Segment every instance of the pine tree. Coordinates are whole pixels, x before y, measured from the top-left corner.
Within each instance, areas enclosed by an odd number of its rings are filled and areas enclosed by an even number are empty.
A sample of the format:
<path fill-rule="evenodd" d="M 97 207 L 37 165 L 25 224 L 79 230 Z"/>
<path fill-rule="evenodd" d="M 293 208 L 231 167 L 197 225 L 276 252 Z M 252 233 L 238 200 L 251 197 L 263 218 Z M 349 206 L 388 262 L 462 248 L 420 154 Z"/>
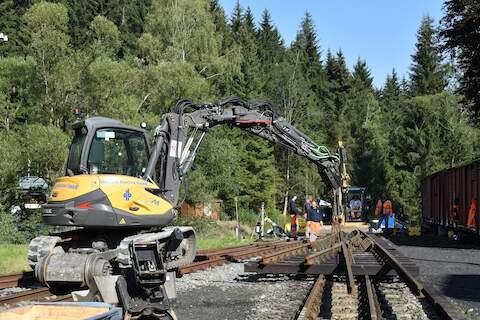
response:
<path fill-rule="evenodd" d="M 401 96 L 402 91 L 399 83 L 397 74 L 395 70 L 396 69 L 392 69 L 392 74 L 387 75 L 387 77 L 386 82 L 382 91 L 382 99 L 385 104 L 386 104 L 387 108 L 392 106 L 392 104 L 398 102 Z M 393 111 L 395 110 L 391 110 L 389 111 Z"/>
<path fill-rule="evenodd" d="M 292 44 L 292 49 L 297 55 L 302 67 L 302 71 L 306 78 L 309 80 L 311 89 L 319 96 L 323 93 L 324 85 L 324 74 L 320 56 L 320 49 L 318 43 L 317 35 L 313 19 L 310 13 L 306 12 L 302 20 L 300 29 L 295 40 Z"/>
<path fill-rule="evenodd" d="M 460 85 L 460 91 L 465 97 L 468 102 L 467 106 L 473 113 L 477 126 L 480 124 L 480 48 L 478 44 L 480 43 L 480 34 L 479 30 L 480 22 L 480 2 L 477 0 L 446 0 L 444 6 L 446 14 L 442 21 L 442 29 L 441 34 L 445 42 L 445 46 L 452 54 L 456 56 L 457 64 L 461 72 Z"/>
<path fill-rule="evenodd" d="M 69 30 L 68 32 L 71 38 L 71 45 L 76 48 L 81 48 L 85 46 L 88 42 L 88 28 L 85 26 L 89 26 L 92 21 L 97 14 L 97 4 L 98 4 L 96 0 L 90 0 L 74 1 L 65 0 L 61 1 L 56 1 L 63 4 L 68 9 L 69 21 Z"/>
<path fill-rule="evenodd" d="M 237 0 L 234 10 L 230 19 L 230 23 L 229 25 L 230 29 L 231 39 L 234 43 L 238 43 L 239 41 L 240 32 L 244 19 L 243 10 L 240 4 L 239 0 Z"/>
<path fill-rule="evenodd" d="M 24 28 L 24 23 L 21 17 L 31 5 L 31 1 L 19 1 L 9 0 L 0 2 L 0 31 L 9 37 L 9 41 L 0 45 L 0 56 L 15 55 L 23 55 L 25 48 L 28 43 L 28 36 L 22 31 Z"/>
<path fill-rule="evenodd" d="M 361 60 L 360 57 L 354 67 L 354 70 L 352 74 L 353 84 L 353 86 L 357 87 L 367 88 L 365 89 L 373 90 L 373 79 L 371 75 L 371 71 L 368 68 L 365 60 Z"/>
<path fill-rule="evenodd" d="M 265 9 L 262 14 L 262 19 L 258 33 L 257 37 L 258 41 L 258 55 L 263 68 L 264 73 L 267 73 L 271 72 L 270 68 L 274 65 L 280 63 L 285 50 L 283 46 L 283 42 L 281 38 L 280 34 L 277 29 L 273 25 L 271 19 L 270 13 Z"/>
<path fill-rule="evenodd" d="M 419 95 L 435 94 L 440 92 L 444 89 L 446 84 L 445 77 L 445 68 L 442 62 L 442 58 L 437 47 L 435 36 L 435 31 L 433 25 L 433 19 L 426 15 L 422 20 L 421 26 L 417 34 L 416 52 L 412 55 L 413 63 L 411 67 L 410 79 L 411 79 L 412 94 L 416 96 Z"/>
<path fill-rule="evenodd" d="M 347 67 L 343 53 L 340 49 L 335 56 L 329 51 L 327 53 L 327 58 L 325 70 L 327 81 L 326 95 L 324 100 L 326 106 L 327 118 L 332 119 L 335 125 L 328 127 L 329 137 L 330 141 L 345 140 L 350 129 L 348 128 L 347 109 L 348 97 L 350 93 L 352 80 L 351 75 Z"/>
<path fill-rule="evenodd" d="M 213 18 L 213 22 L 215 26 L 215 31 L 221 38 L 221 43 L 222 43 L 220 51 L 224 53 L 227 47 L 228 35 L 228 27 L 226 18 L 225 13 L 218 0 L 211 0 L 210 7 L 210 12 Z"/>

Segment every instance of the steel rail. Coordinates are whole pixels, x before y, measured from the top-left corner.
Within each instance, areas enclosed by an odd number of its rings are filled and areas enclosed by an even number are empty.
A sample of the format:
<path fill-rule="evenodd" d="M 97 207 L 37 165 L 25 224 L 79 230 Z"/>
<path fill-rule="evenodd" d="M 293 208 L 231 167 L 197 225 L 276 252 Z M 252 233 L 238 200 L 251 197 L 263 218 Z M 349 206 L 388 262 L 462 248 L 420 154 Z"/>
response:
<path fill-rule="evenodd" d="M 327 248 L 336 242 L 333 241 L 336 235 L 337 234 L 330 234 L 317 240 L 303 244 L 296 245 L 291 248 L 287 248 L 283 250 L 277 251 L 271 254 L 262 256 L 259 262 L 262 265 L 266 265 L 270 263 L 278 261 L 292 256 L 299 255 L 307 253 L 310 249 L 314 249 L 314 250 Z"/>
<path fill-rule="evenodd" d="M 427 290 L 421 282 L 419 281 L 407 270 L 403 266 L 389 251 L 379 244 L 377 240 L 364 232 L 360 231 L 365 236 L 371 240 L 374 244 L 373 249 L 380 254 L 399 275 L 410 287 L 417 296 L 419 300 L 424 300 L 433 307 L 436 312 L 440 315 L 442 319 L 453 320 L 459 320 L 466 318 L 458 312 L 453 305 L 444 297 L 431 288 Z"/>
<path fill-rule="evenodd" d="M 0 276 L 0 289 L 3 289 L 12 287 L 16 287 L 27 284 L 28 283 L 33 283 L 35 280 L 34 273 L 35 272 L 32 271 L 28 272 L 21 272 L 8 274 Z"/>
<path fill-rule="evenodd" d="M 342 243 L 336 243 L 329 247 L 321 250 L 312 254 L 308 255 L 304 258 L 304 264 L 307 265 L 313 265 L 315 261 L 321 260 L 323 258 L 327 256 L 329 256 L 333 254 L 337 254 L 338 250 L 342 247 Z"/>
<path fill-rule="evenodd" d="M 306 301 L 302 308 L 304 311 L 304 320 L 312 320 L 316 319 L 320 311 L 322 298 L 326 280 L 324 276 L 320 275 L 316 280 L 312 288 L 309 293 Z"/>
<path fill-rule="evenodd" d="M 352 294 L 356 294 L 357 293 L 357 289 L 355 285 L 355 279 L 353 273 L 352 267 L 353 261 L 352 253 L 349 245 L 344 239 L 345 237 L 341 231 L 340 233 L 340 240 L 345 267 L 347 279 L 347 289 L 348 293 Z"/>
<path fill-rule="evenodd" d="M 51 295 L 51 294 L 48 287 L 44 287 L 36 289 L 28 290 L 27 290 L 19 292 L 9 295 L 0 297 L 0 304 L 11 304 L 20 302 L 24 301 L 28 301 L 41 299 Z"/>
<path fill-rule="evenodd" d="M 260 260 L 260 263 L 264 265 L 269 263 L 278 261 L 291 256 L 296 255 L 297 255 L 308 252 L 308 251 L 311 247 L 311 243 L 308 243 L 304 244 L 300 244 L 291 248 L 284 249 L 267 255 L 262 256 Z"/>
<path fill-rule="evenodd" d="M 378 241 L 363 231 L 359 230 L 364 236 L 372 241 L 373 245 L 372 250 L 379 254 L 380 257 L 385 260 L 389 267 L 393 268 L 403 280 L 407 282 L 407 283 L 418 297 L 422 298 L 423 296 L 422 289 L 423 291 L 423 285 L 399 262 L 397 258 L 392 255 L 389 251 L 378 243 Z"/>
<path fill-rule="evenodd" d="M 273 241 L 268 243 L 243 245 L 230 248 L 212 249 L 204 251 L 200 250 L 197 256 L 201 256 L 207 252 L 211 255 L 208 259 L 194 262 L 179 269 L 181 274 L 187 274 L 217 266 L 222 265 L 229 262 L 229 256 L 236 257 L 242 256 L 246 258 L 256 256 L 260 253 L 268 252 L 272 250 L 278 250 L 285 247 L 298 245 L 298 243 L 287 241 Z M 0 305 L 9 305 L 25 301 L 33 301 L 37 300 L 46 301 L 73 301 L 71 294 L 58 296 L 50 294 L 48 286 L 18 292 L 0 297 Z M 0 289 L 11 287 L 14 287 L 23 280 L 34 280 L 34 272 L 25 272 L 23 273 L 17 273 L 0 276 Z M 2 284 L 6 287 L 2 288 Z"/>
<path fill-rule="evenodd" d="M 369 276 L 367 275 L 366 274 L 364 278 L 367 297 L 369 315 L 372 320 L 379 320 L 384 319 L 381 312 L 380 305 L 371 280 Z"/>

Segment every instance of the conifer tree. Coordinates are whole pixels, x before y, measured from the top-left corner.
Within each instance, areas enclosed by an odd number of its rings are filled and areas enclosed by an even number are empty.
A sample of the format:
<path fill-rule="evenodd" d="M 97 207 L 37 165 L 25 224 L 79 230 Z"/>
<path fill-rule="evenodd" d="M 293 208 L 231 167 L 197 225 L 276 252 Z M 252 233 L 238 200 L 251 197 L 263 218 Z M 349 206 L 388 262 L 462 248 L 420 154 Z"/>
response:
<path fill-rule="evenodd" d="M 15 55 L 22 55 L 22 50 L 24 50 L 25 46 L 28 42 L 28 36 L 22 31 L 24 28 L 24 22 L 21 18 L 31 4 L 30 1 L 19 1 L 9 0 L 0 2 L 0 31 L 9 37 L 9 41 L 0 45 L 0 56 Z"/>
<path fill-rule="evenodd" d="M 236 4 L 233 11 L 232 15 L 230 19 L 230 25 L 229 23 L 231 37 L 233 42 L 238 43 L 239 41 L 240 31 L 243 24 L 243 19 L 244 17 L 243 10 L 240 4 L 239 0 L 237 0 Z"/>
<path fill-rule="evenodd" d="M 270 73 L 272 65 L 279 64 L 281 60 L 284 53 L 283 41 L 282 40 L 280 34 L 276 28 L 272 23 L 271 17 L 269 12 L 265 9 L 262 14 L 262 19 L 258 33 L 258 55 L 263 68 L 264 73 Z"/>
<path fill-rule="evenodd" d="M 317 96 L 321 96 L 324 92 L 325 87 L 324 72 L 321 60 L 320 48 L 319 48 L 317 36 L 313 19 L 310 13 L 306 12 L 302 20 L 301 25 L 295 40 L 292 44 L 291 48 L 295 53 L 301 65 L 302 72 L 310 84 L 310 87 Z"/>
<path fill-rule="evenodd" d="M 353 85 L 357 88 L 361 87 L 366 89 L 373 90 L 373 79 L 371 75 L 371 72 L 367 66 L 366 61 L 359 58 L 356 63 L 354 67 L 353 74 L 352 72 Z"/>
<path fill-rule="evenodd" d="M 213 18 L 213 22 L 215 26 L 215 31 L 221 38 L 221 47 L 220 49 L 221 53 L 224 53 L 227 46 L 228 28 L 227 22 L 226 18 L 225 13 L 218 0 L 211 0 L 210 7 L 210 12 Z"/>
<path fill-rule="evenodd" d="M 396 71 L 393 68 L 392 73 L 392 74 L 387 75 L 387 77 L 386 82 L 382 91 L 382 97 L 383 101 L 387 107 L 392 107 L 394 103 L 398 102 L 401 96 L 401 88 Z M 394 110 L 389 110 L 392 111 Z"/>
<path fill-rule="evenodd" d="M 416 52 L 412 55 L 413 63 L 411 67 L 410 80 L 411 78 L 411 91 L 413 95 L 420 95 L 435 94 L 441 92 L 444 88 L 446 84 L 445 77 L 445 68 L 442 62 L 442 58 L 436 43 L 435 36 L 435 31 L 433 25 L 433 19 L 426 15 L 422 20 L 420 28 L 417 34 Z"/>
<path fill-rule="evenodd" d="M 477 0 L 446 0 L 444 7 L 446 15 L 442 20 L 442 29 L 441 34 L 445 42 L 445 46 L 456 59 L 458 68 L 461 73 L 460 82 L 460 91 L 464 96 L 468 102 L 467 106 L 471 111 L 478 127 L 480 123 L 480 48 L 478 44 L 480 43 L 480 34 L 479 30 L 480 22 L 480 2 Z"/>

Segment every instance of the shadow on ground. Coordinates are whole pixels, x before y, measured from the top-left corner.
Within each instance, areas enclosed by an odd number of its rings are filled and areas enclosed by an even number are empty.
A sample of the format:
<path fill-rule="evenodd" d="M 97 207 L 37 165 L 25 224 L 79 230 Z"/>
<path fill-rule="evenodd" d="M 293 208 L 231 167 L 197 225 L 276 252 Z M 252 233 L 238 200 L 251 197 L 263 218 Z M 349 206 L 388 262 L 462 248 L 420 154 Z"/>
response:
<path fill-rule="evenodd" d="M 476 250 L 480 250 L 480 239 L 474 238 L 461 238 L 457 241 L 451 240 L 446 236 L 436 236 L 431 233 L 424 234 L 418 237 L 410 237 L 406 234 L 402 233 L 394 236 L 390 236 L 389 240 L 399 246 L 409 246 L 426 247 L 447 248 L 470 249 Z"/>
<path fill-rule="evenodd" d="M 442 294 L 449 297 L 461 300 L 480 302 L 480 297 L 479 293 L 480 285 L 480 275 L 448 275 L 439 285 Z"/>

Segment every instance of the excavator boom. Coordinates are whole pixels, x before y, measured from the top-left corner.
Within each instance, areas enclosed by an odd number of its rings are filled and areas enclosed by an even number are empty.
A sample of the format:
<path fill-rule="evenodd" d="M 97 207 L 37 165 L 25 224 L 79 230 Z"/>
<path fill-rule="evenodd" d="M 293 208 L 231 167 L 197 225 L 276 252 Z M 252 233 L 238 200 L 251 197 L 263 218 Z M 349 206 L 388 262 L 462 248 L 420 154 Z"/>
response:
<path fill-rule="evenodd" d="M 180 185 L 192 165 L 205 133 L 213 127 L 222 124 L 227 124 L 241 129 L 287 148 L 317 165 L 320 174 L 326 185 L 332 189 L 340 188 L 342 182 L 339 170 L 340 160 L 337 154 L 330 153 L 326 147 L 316 144 L 313 140 L 277 114 L 268 102 L 246 102 L 237 98 L 231 98 L 220 102 L 204 104 L 195 104 L 188 100 L 181 100 L 172 113 L 165 114 L 160 125 L 156 128 L 152 150 L 147 167 L 142 177 L 146 180 L 152 180 L 157 181 L 164 196 L 173 206 L 177 206 Z M 159 159 L 161 163 L 159 173 L 157 169 Z M 194 109 L 186 114 L 185 109 Z"/>

